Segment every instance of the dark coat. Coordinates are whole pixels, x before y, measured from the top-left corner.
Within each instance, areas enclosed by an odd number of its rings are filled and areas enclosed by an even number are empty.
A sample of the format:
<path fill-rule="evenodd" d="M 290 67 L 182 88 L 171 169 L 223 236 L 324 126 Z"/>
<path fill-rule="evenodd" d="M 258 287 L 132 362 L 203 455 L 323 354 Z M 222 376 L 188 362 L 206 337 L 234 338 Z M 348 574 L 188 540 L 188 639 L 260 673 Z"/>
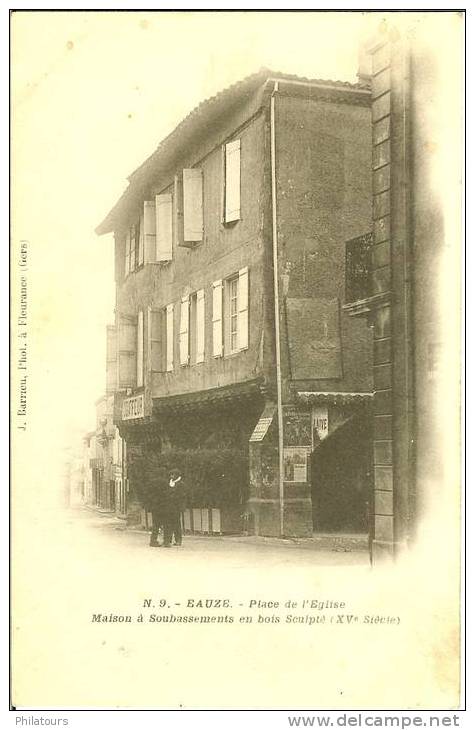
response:
<path fill-rule="evenodd" d="M 154 512 L 163 512 L 164 493 L 168 480 L 168 475 L 164 470 L 154 475 L 153 480 L 149 482 L 144 501 L 144 507 L 147 511 Z"/>
<path fill-rule="evenodd" d="M 172 518 L 183 511 L 185 502 L 185 490 L 183 480 L 183 476 L 180 481 L 173 487 L 171 487 L 168 480 L 163 492 L 163 497 L 162 508 L 165 519 Z"/>

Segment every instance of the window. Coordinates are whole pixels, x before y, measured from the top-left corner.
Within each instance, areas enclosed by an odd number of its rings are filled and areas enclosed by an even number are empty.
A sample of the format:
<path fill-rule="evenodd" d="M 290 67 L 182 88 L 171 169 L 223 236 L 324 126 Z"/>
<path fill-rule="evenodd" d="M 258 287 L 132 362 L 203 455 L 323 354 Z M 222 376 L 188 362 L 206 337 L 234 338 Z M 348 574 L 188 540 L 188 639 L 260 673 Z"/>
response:
<path fill-rule="evenodd" d="M 372 252 L 372 233 L 369 233 L 350 240 L 346 242 L 346 303 L 355 302 L 367 298 L 370 294 L 371 250 Z"/>
<path fill-rule="evenodd" d="M 240 270 L 238 274 L 226 280 L 224 289 L 225 299 L 225 314 L 224 331 L 225 353 L 232 354 L 248 348 L 248 312 L 249 308 L 248 303 L 249 296 L 248 277 L 248 271 L 247 267 Z"/>
<path fill-rule="evenodd" d="M 223 212 L 223 220 L 224 224 L 236 221 L 240 219 L 240 198 L 241 176 L 241 144 L 239 139 L 225 145 L 223 157 L 224 159 L 224 184 L 223 195 L 224 199 Z"/>
<path fill-rule="evenodd" d="M 181 301 L 180 318 L 179 344 L 180 362 L 182 366 L 189 364 L 189 324 L 190 304 L 190 300 L 188 296 L 184 296 Z"/>
<path fill-rule="evenodd" d="M 135 224 L 130 227 L 126 233 L 125 250 L 125 276 L 134 271 L 137 266 L 138 247 L 136 244 L 137 232 L 140 226 Z"/>
<path fill-rule="evenodd" d="M 165 315 L 163 310 L 155 310 L 149 307 L 148 314 L 148 355 L 149 369 L 153 372 L 161 372 L 165 369 L 164 352 L 162 345 L 162 336 L 166 343 L 166 333 L 164 330 Z"/>
<path fill-rule="evenodd" d="M 238 346 L 238 285 L 239 281 L 237 276 L 228 282 L 229 296 L 229 306 L 230 338 L 230 351 L 235 352 L 239 349 Z"/>
<path fill-rule="evenodd" d="M 127 388 L 132 388 L 136 386 L 136 379 L 137 367 L 136 363 L 137 329 L 137 318 L 124 315 L 118 315 L 117 320 L 117 383 L 120 390 Z"/>
<path fill-rule="evenodd" d="M 183 198 L 183 237 L 179 244 L 187 247 L 203 240 L 203 187 L 202 172 L 199 168 L 183 169 L 183 184 L 182 188 Z"/>
<path fill-rule="evenodd" d="M 204 290 L 199 290 L 190 296 L 189 321 L 189 330 L 190 334 L 189 338 L 190 346 L 190 363 L 197 364 L 204 362 L 205 334 L 204 292 Z"/>
<path fill-rule="evenodd" d="M 144 201 L 142 211 L 137 222 L 130 226 L 126 233 L 125 240 L 125 276 L 133 272 L 138 268 L 146 263 L 151 263 L 156 261 L 156 224 L 155 201 Z"/>
<path fill-rule="evenodd" d="M 174 363 L 174 304 L 169 304 L 166 308 L 166 326 L 165 330 L 166 336 L 166 368 L 167 372 L 173 371 Z"/>
<path fill-rule="evenodd" d="M 156 261 L 156 210 L 155 201 L 144 201 L 143 224 L 143 252 L 142 263 L 152 263 Z"/>
<path fill-rule="evenodd" d="M 204 290 L 199 290 L 196 295 L 196 363 L 204 362 L 205 356 L 205 295 Z"/>
<path fill-rule="evenodd" d="M 222 280 L 216 280 L 212 286 L 212 324 L 213 346 L 213 357 L 220 357 L 223 353 L 223 322 L 222 318 L 223 298 L 223 284 Z"/>
<path fill-rule="evenodd" d="M 134 223 L 130 230 L 130 259 L 129 272 L 133 272 L 136 267 L 136 249 L 137 227 Z"/>
<path fill-rule="evenodd" d="M 173 221 L 173 199 L 171 194 L 162 194 L 156 196 L 155 202 L 156 222 L 156 261 L 170 261 L 172 257 Z"/>
<path fill-rule="evenodd" d="M 144 212 L 142 212 L 139 219 L 138 228 L 138 235 L 137 258 L 137 267 L 143 266 L 144 262 Z"/>
<path fill-rule="evenodd" d="M 106 393 L 113 393 L 117 388 L 117 353 L 116 330 L 115 326 L 108 325 L 106 329 Z"/>
<path fill-rule="evenodd" d="M 125 245 L 125 278 L 130 272 L 130 248 L 131 244 L 130 229 L 126 232 Z"/>
<path fill-rule="evenodd" d="M 143 387 L 144 381 L 144 320 L 143 311 L 139 311 L 137 319 L 137 343 L 136 350 L 137 356 L 136 360 L 137 366 L 137 382 L 136 380 L 137 387 Z"/>

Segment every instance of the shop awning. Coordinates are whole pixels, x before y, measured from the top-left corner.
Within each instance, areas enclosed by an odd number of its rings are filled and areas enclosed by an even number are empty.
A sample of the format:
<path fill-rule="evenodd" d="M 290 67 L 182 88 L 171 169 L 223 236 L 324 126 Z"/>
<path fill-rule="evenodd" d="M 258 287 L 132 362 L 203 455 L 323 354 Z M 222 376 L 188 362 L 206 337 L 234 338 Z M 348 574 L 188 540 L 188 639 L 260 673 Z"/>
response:
<path fill-rule="evenodd" d="M 371 401 L 374 395 L 374 392 L 342 392 L 320 391 L 297 391 L 296 398 L 299 403 L 311 405 L 316 404 L 352 405 L 364 404 Z"/>
<path fill-rule="evenodd" d="M 201 407 L 212 406 L 228 403 L 237 400 L 252 399 L 258 396 L 262 396 L 262 390 L 263 382 L 262 377 L 251 381 L 205 390 L 158 398 L 153 398 L 153 408 L 154 414 L 159 415 L 166 412 L 195 410 Z"/>

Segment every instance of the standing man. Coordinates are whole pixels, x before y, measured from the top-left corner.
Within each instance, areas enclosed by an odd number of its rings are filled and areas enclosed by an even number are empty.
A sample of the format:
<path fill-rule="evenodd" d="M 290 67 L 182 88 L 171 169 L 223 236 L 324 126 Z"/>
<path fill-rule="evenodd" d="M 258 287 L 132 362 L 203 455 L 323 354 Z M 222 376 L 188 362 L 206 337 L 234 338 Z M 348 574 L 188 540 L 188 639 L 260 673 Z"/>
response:
<path fill-rule="evenodd" d="M 165 470 L 161 469 L 154 480 L 148 498 L 147 510 L 152 513 L 152 529 L 150 543 L 150 547 L 159 547 L 158 539 L 159 529 L 163 526 L 164 518 L 164 494 L 167 482 L 167 476 Z"/>
<path fill-rule="evenodd" d="M 164 493 L 163 513 L 164 529 L 164 538 L 163 547 L 170 547 L 174 536 L 176 546 L 182 544 L 181 514 L 184 504 L 184 487 L 181 472 L 177 469 L 173 469 L 170 473 L 168 483 Z"/>

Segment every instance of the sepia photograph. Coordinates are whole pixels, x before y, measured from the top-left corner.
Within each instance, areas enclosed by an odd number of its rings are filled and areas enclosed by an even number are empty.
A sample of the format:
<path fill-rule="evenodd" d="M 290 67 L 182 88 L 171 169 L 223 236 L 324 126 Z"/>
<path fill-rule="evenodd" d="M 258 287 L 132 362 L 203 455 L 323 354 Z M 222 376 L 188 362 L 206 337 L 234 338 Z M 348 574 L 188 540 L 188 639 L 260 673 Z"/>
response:
<path fill-rule="evenodd" d="M 463 524 L 461 389 L 463 220 L 464 11 L 207 11 L 19 10 L 10 10 L 11 216 L 10 273 L 11 319 L 11 709 L 17 712 L 97 709 L 228 710 L 380 711 L 445 712 L 453 726 L 464 703 L 462 654 Z"/>

